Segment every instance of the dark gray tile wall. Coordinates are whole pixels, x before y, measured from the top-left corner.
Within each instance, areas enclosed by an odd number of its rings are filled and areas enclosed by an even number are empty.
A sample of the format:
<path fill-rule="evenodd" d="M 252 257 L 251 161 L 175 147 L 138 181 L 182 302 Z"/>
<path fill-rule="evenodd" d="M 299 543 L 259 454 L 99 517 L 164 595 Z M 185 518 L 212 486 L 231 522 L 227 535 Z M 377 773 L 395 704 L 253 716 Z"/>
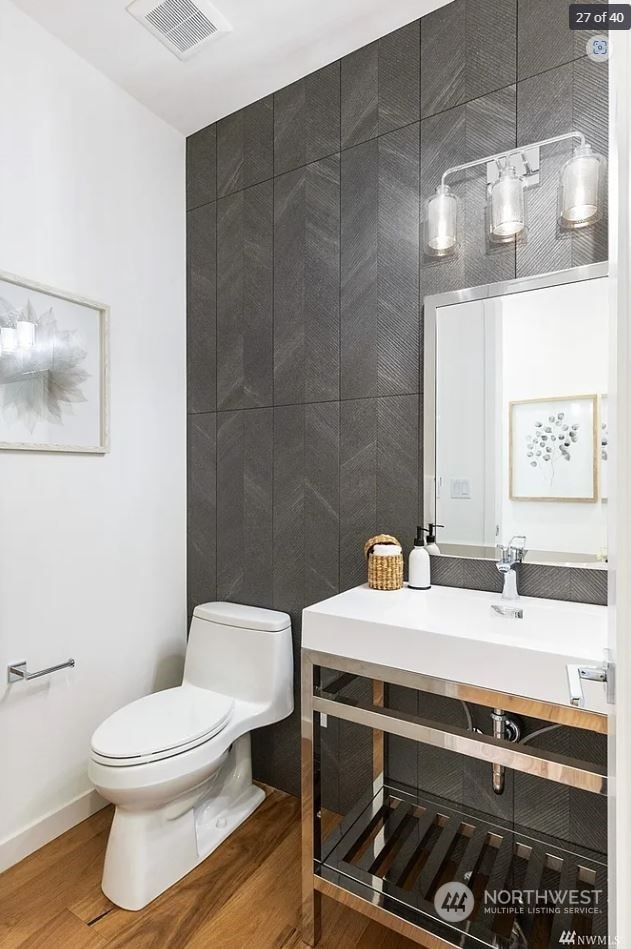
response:
<path fill-rule="evenodd" d="M 564 567 L 524 563 L 518 567 L 518 587 L 521 595 L 601 605 L 607 605 L 607 571 L 599 569 L 576 569 Z M 502 582 L 494 562 L 445 556 L 432 557 L 432 580 L 433 584 L 496 592 L 501 592 Z"/>
<path fill-rule="evenodd" d="M 188 606 L 190 615 L 196 604 L 216 600 L 216 499 L 217 480 L 216 461 L 216 413 L 201 413 L 188 416 L 188 520 L 187 543 L 188 577 Z"/>
<path fill-rule="evenodd" d="M 453 181 L 461 203 L 462 244 L 457 258 L 440 262 L 423 258 L 420 229 L 423 204 L 448 166 L 577 127 L 604 153 L 607 145 L 607 70 L 585 58 L 584 34 L 569 35 L 565 0 L 457 0 L 197 133 L 187 140 L 189 453 L 189 604 L 217 597 L 290 611 L 298 669 L 302 607 L 365 580 L 363 541 L 377 530 L 392 532 L 408 547 L 422 512 L 422 388 L 419 376 L 423 298 L 428 294 L 606 259 L 606 225 L 563 238 L 555 231 L 556 175 L 569 150 L 562 147 L 545 151 L 541 187 L 529 193 L 530 227 L 528 244 L 487 251 L 484 232 L 485 174 L 478 168 Z M 389 768 L 395 777 L 459 801 L 478 799 L 491 813 L 506 814 L 521 793 L 516 779 L 501 800 L 491 794 L 487 767 L 426 748 L 417 755 L 403 739 L 388 747 Z M 369 781 L 368 744 L 359 729 L 330 723 L 322 750 L 332 806 L 347 806 L 356 790 L 358 774 Z M 299 727 L 297 710 L 290 719 L 253 735 L 255 775 L 295 794 L 299 789 Z M 602 603 L 607 595 L 604 572 L 523 566 L 522 592 Z M 500 589 L 494 564 L 442 558 L 433 562 L 434 582 L 489 590 Z M 592 799 L 573 794 L 550 802 L 553 826 L 579 840 L 585 822 L 600 818 Z M 399 690 L 392 697 L 404 707 L 463 725 L 461 704 Z M 549 741 L 569 742 L 566 731 Z M 477 723 L 489 731 L 486 711 Z"/>
<path fill-rule="evenodd" d="M 273 430 L 274 413 L 271 407 L 218 413 L 217 422 L 217 512 L 216 527 L 217 549 L 217 599 L 272 608 L 273 604 Z"/>
<path fill-rule="evenodd" d="M 388 532 L 401 539 L 408 549 L 411 545 L 409 524 L 419 516 L 420 500 L 418 471 L 419 401 L 416 395 L 343 400 L 341 406 L 340 485 L 339 509 L 340 513 L 340 589 L 348 589 L 366 581 L 366 566 L 363 551 L 363 542 L 387 525 Z"/>
<path fill-rule="evenodd" d="M 420 40 L 420 21 L 416 21 L 345 57 L 341 62 L 341 148 L 347 148 L 418 121 L 420 117 Z"/>
<path fill-rule="evenodd" d="M 272 404 L 273 382 L 273 184 L 269 181 L 232 194 L 217 201 L 217 403 L 219 409 L 241 409 Z"/>
<path fill-rule="evenodd" d="M 340 151 L 340 63 L 336 62 L 298 81 L 276 93 L 274 97 L 274 173 L 277 175 L 333 154 Z"/>
<path fill-rule="evenodd" d="M 347 399 L 419 392 L 419 126 L 413 124 L 342 152 L 341 230 L 341 397 Z"/>
<path fill-rule="evenodd" d="M 211 125 L 190 136 L 187 140 L 186 147 L 186 201 L 188 210 L 201 206 L 216 199 L 216 125 Z"/>
<path fill-rule="evenodd" d="M 516 82 L 516 52 L 517 18 L 516 3 L 504 0 L 457 0 L 423 18 L 421 24 L 421 117 L 433 115 Z"/>
<path fill-rule="evenodd" d="M 568 30 L 570 0 L 518 0 L 518 19 L 519 27 L 517 65 L 518 79 L 524 79 L 580 58 L 585 54 L 587 41 L 596 31 L 572 31 Z M 542 24 L 545 20 L 546 39 L 542 38 Z M 608 0 L 594 0 L 598 3 L 606 3 Z"/>
<path fill-rule="evenodd" d="M 217 122 L 217 195 L 223 196 L 257 183 L 271 178 L 274 173 L 273 118 L 273 97 L 269 96 Z"/>
<path fill-rule="evenodd" d="M 339 400 L 340 207 L 340 156 L 334 155 L 314 162 L 277 177 L 274 190 L 274 396 L 276 404 Z"/>
<path fill-rule="evenodd" d="M 187 347 L 187 401 L 189 413 L 212 412 L 216 407 L 216 327 L 216 204 L 213 202 L 188 211 L 187 219 L 187 337 L 196 343 Z"/>

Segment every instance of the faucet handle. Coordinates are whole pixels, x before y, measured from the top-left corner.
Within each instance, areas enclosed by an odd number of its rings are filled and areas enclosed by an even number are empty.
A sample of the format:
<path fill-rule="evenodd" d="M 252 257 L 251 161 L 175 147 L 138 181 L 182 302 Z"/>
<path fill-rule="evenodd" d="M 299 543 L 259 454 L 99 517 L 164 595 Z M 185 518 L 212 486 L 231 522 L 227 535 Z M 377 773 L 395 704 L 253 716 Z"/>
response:
<path fill-rule="evenodd" d="M 526 555 L 527 551 L 525 547 L 526 541 L 526 535 L 514 535 L 509 542 L 508 548 L 512 561 L 521 563 Z"/>
<path fill-rule="evenodd" d="M 582 685 L 582 680 L 588 680 L 606 683 L 609 681 L 609 664 L 605 663 L 595 666 L 589 666 L 569 664 L 566 666 L 570 696 L 570 704 L 577 707 L 584 707 L 584 699 Z"/>
<path fill-rule="evenodd" d="M 498 565 L 509 563 L 509 548 L 501 544 L 496 544 L 495 550 L 496 552 L 496 560 Z"/>

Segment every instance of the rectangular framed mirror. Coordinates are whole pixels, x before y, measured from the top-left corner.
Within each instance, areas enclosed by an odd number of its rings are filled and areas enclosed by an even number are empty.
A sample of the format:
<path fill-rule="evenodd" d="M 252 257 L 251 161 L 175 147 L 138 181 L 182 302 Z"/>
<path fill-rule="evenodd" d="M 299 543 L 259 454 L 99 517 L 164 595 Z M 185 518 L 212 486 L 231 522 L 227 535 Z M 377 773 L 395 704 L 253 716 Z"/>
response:
<path fill-rule="evenodd" d="M 608 368 L 609 364 L 608 267 L 606 262 L 548 274 L 430 296 L 424 300 L 424 506 L 426 521 L 441 525 L 436 538 L 442 555 L 494 558 L 496 544 L 506 544 L 514 535 L 526 535 L 527 561 L 593 567 L 607 563 Z"/>

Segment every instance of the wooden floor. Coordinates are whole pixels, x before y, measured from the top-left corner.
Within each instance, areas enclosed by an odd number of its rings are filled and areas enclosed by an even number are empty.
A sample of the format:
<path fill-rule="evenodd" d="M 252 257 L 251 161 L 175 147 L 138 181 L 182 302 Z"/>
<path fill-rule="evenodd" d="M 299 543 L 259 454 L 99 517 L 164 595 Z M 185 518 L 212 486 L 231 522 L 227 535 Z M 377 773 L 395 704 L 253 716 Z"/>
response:
<path fill-rule="evenodd" d="M 134 914 L 114 906 L 100 891 L 101 866 L 113 811 L 109 807 L 74 828 L 0 876 L 0 948 L 21 947 L 53 949 L 87 949 L 201 947 L 208 949 L 295 949 L 304 945 L 299 935 L 300 842 L 299 805 L 297 799 L 270 788 L 266 800 L 256 813 L 201 865 L 145 909 Z M 321 949 L 412 949 L 413 944 L 346 908 L 324 898 Z"/>

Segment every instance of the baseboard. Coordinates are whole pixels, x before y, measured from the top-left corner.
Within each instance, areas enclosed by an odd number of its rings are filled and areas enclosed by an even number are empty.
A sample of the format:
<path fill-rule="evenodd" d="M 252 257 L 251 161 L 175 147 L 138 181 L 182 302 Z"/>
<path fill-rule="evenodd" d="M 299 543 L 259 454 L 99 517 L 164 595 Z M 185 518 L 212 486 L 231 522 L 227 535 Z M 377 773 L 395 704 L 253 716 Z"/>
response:
<path fill-rule="evenodd" d="M 80 795 L 61 808 L 32 823 L 15 835 L 0 841 L 0 872 L 6 870 L 76 825 L 106 806 L 107 802 L 94 790 L 89 790 Z"/>

